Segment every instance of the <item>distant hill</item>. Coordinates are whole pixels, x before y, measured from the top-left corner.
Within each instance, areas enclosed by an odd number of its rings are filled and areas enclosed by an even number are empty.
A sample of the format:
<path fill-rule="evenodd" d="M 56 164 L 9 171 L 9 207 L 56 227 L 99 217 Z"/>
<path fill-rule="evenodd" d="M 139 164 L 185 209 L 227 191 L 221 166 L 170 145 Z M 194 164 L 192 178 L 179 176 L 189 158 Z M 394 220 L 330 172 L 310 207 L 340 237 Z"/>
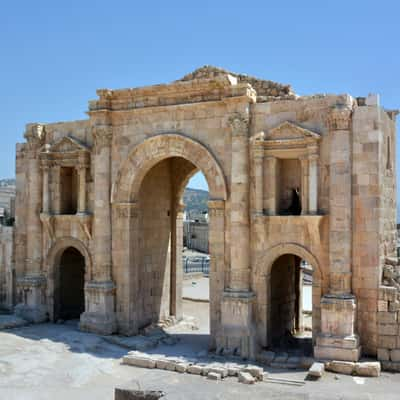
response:
<path fill-rule="evenodd" d="M 9 186 L 15 186 L 15 179 L 0 179 L 0 187 Z"/>
<path fill-rule="evenodd" d="M 196 212 L 201 213 L 208 210 L 209 192 L 204 190 L 188 188 L 186 188 L 183 198 L 184 202 L 186 206 L 186 211 L 191 212 L 195 211 Z"/>

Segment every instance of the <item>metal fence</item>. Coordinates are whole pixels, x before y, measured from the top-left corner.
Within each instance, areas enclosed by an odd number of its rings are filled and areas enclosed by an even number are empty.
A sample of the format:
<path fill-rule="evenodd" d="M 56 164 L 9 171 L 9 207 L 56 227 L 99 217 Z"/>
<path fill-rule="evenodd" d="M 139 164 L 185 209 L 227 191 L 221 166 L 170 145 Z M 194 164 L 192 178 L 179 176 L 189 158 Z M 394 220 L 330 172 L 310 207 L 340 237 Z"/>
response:
<path fill-rule="evenodd" d="M 209 258 L 205 257 L 184 257 L 183 260 L 183 267 L 184 273 L 195 273 L 197 272 L 202 273 L 205 275 L 209 275 L 210 267 L 210 262 Z"/>

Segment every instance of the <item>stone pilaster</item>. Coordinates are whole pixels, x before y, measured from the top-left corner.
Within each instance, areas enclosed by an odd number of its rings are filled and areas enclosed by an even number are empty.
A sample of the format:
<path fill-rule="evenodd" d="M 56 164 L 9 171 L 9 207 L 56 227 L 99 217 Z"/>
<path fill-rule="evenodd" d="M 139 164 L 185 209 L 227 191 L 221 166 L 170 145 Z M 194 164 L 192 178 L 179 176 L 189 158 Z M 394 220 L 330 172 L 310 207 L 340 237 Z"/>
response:
<path fill-rule="evenodd" d="M 309 161 L 307 157 L 303 157 L 300 161 L 301 165 L 301 209 L 302 207 L 301 214 L 304 215 L 308 215 L 309 213 L 309 188 L 310 190 L 309 183 Z"/>
<path fill-rule="evenodd" d="M 25 276 L 18 279 L 17 284 L 20 299 L 20 303 L 16 306 L 15 313 L 32 322 L 41 322 L 47 319 L 45 301 L 45 292 L 46 281 L 42 271 L 42 227 L 40 218 L 40 214 L 42 207 L 42 176 L 39 153 L 45 139 L 45 133 L 44 126 L 37 124 L 27 125 L 27 129 L 24 136 L 28 143 L 28 177 L 27 216 L 27 257 L 25 267 Z"/>
<path fill-rule="evenodd" d="M 230 224 L 231 238 L 229 287 L 225 289 L 221 305 L 221 330 L 216 342 L 218 350 L 226 352 L 239 354 L 243 357 L 251 358 L 255 357 L 255 337 L 252 312 L 254 299 L 254 295 L 250 290 L 250 235 L 249 202 L 249 181 L 250 175 L 248 117 L 241 114 L 235 114 L 229 119 L 232 135 L 231 187 L 231 197 Z"/>
<path fill-rule="evenodd" d="M 84 215 L 87 214 L 86 195 L 86 184 L 87 166 L 85 165 L 80 165 L 77 167 L 78 175 L 78 183 L 79 181 L 78 190 L 78 214 Z"/>
<path fill-rule="evenodd" d="M 230 118 L 230 123 L 232 135 L 231 185 L 231 237 L 235 239 L 230 249 L 231 255 L 231 260 L 230 279 L 229 286 L 231 290 L 245 291 L 249 291 L 250 247 L 249 210 L 249 192 L 250 174 L 249 151 L 248 121 L 244 115 L 236 114 Z"/>
<path fill-rule="evenodd" d="M 267 215 L 273 216 L 277 214 L 277 195 L 276 191 L 277 187 L 276 183 L 277 171 L 277 165 L 278 161 L 276 157 L 270 156 L 265 157 L 265 171 L 264 178 L 265 196 L 264 209 Z"/>
<path fill-rule="evenodd" d="M 308 161 L 309 171 L 308 176 L 309 180 L 308 187 L 309 198 L 308 205 L 308 210 L 309 214 L 316 215 L 318 214 L 318 160 L 319 158 L 317 154 L 313 154 L 309 156 Z"/>
<path fill-rule="evenodd" d="M 43 163 L 45 164 L 42 164 L 43 186 L 42 193 L 42 212 L 46 214 L 50 214 L 50 203 L 49 182 L 49 166 L 47 163 Z"/>
<path fill-rule="evenodd" d="M 352 200 L 351 196 L 352 158 L 351 119 L 352 111 L 347 105 L 338 105 L 331 110 L 328 120 L 330 143 L 330 206 L 329 210 L 330 226 L 329 251 L 330 273 L 329 293 L 321 298 L 321 333 L 317 338 L 314 353 L 315 357 L 321 359 L 335 359 L 351 361 L 359 360 L 361 350 L 358 336 L 355 332 L 356 306 L 356 300 L 351 288 L 351 258 L 352 234 L 351 219 Z"/>
<path fill-rule="evenodd" d="M 93 281 L 89 282 L 85 285 L 85 296 L 86 300 L 85 311 L 81 317 L 81 329 L 86 331 L 106 334 L 110 334 L 116 330 L 115 303 L 115 285 L 112 279 L 112 249 L 111 202 L 110 198 L 111 184 L 111 159 L 112 127 L 107 125 L 93 126 L 92 132 L 94 141 L 94 191 L 95 197 L 94 201 L 93 242 L 94 262 Z M 80 175 L 80 187 L 84 177 Z M 80 202 L 83 202 L 83 196 L 80 192 Z"/>
<path fill-rule="evenodd" d="M 213 349 L 217 346 L 215 340 L 220 331 L 221 323 L 221 304 L 222 298 L 221 296 L 224 290 L 225 270 L 225 233 L 226 229 L 225 218 L 225 200 L 214 200 L 208 201 L 209 225 L 209 238 L 210 266 L 210 337 L 212 341 L 209 346 Z"/>
<path fill-rule="evenodd" d="M 263 200 L 264 173 L 263 163 L 264 165 L 264 150 L 262 144 L 256 143 L 253 144 L 252 159 L 253 180 L 254 204 L 254 212 L 259 215 L 262 215 L 264 207 Z"/>

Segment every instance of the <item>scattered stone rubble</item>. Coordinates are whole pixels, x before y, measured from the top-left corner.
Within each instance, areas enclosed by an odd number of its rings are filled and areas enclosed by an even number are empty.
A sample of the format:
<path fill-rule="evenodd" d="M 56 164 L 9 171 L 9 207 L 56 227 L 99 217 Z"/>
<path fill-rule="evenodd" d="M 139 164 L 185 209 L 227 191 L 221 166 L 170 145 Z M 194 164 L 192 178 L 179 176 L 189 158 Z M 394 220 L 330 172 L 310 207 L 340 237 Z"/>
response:
<path fill-rule="evenodd" d="M 158 355 L 148 354 L 137 351 L 130 351 L 127 356 L 123 357 L 123 364 L 137 367 L 153 369 L 159 369 L 195 375 L 204 376 L 211 380 L 215 380 L 219 381 L 228 377 L 238 377 L 239 382 L 248 384 L 252 384 L 258 381 L 263 381 L 265 374 L 263 368 L 256 365 L 241 364 L 232 362 L 204 361 L 197 359 L 189 359 L 181 357 L 167 357 L 163 355 Z"/>

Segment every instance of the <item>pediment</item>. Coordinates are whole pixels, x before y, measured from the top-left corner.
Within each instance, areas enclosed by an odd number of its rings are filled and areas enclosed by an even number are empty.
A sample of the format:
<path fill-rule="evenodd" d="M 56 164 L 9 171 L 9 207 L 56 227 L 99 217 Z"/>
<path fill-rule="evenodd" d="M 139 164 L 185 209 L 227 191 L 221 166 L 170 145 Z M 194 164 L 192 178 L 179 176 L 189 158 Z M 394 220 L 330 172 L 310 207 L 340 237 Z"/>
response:
<path fill-rule="evenodd" d="M 317 141 L 321 138 L 320 134 L 311 131 L 307 129 L 303 128 L 298 125 L 288 121 L 285 121 L 279 125 L 269 130 L 266 136 L 266 141 L 290 141 L 303 142 Z"/>
<path fill-rule="evenodd" d="M 83 144 L 76 139 L 70 136 L 65 136 L 53 144 L 49 146 L 46 150 L 46 152 L 55 153 L 61 153 L 82 152 L 89 152 L 90 150 L 87 146 Z"/>

